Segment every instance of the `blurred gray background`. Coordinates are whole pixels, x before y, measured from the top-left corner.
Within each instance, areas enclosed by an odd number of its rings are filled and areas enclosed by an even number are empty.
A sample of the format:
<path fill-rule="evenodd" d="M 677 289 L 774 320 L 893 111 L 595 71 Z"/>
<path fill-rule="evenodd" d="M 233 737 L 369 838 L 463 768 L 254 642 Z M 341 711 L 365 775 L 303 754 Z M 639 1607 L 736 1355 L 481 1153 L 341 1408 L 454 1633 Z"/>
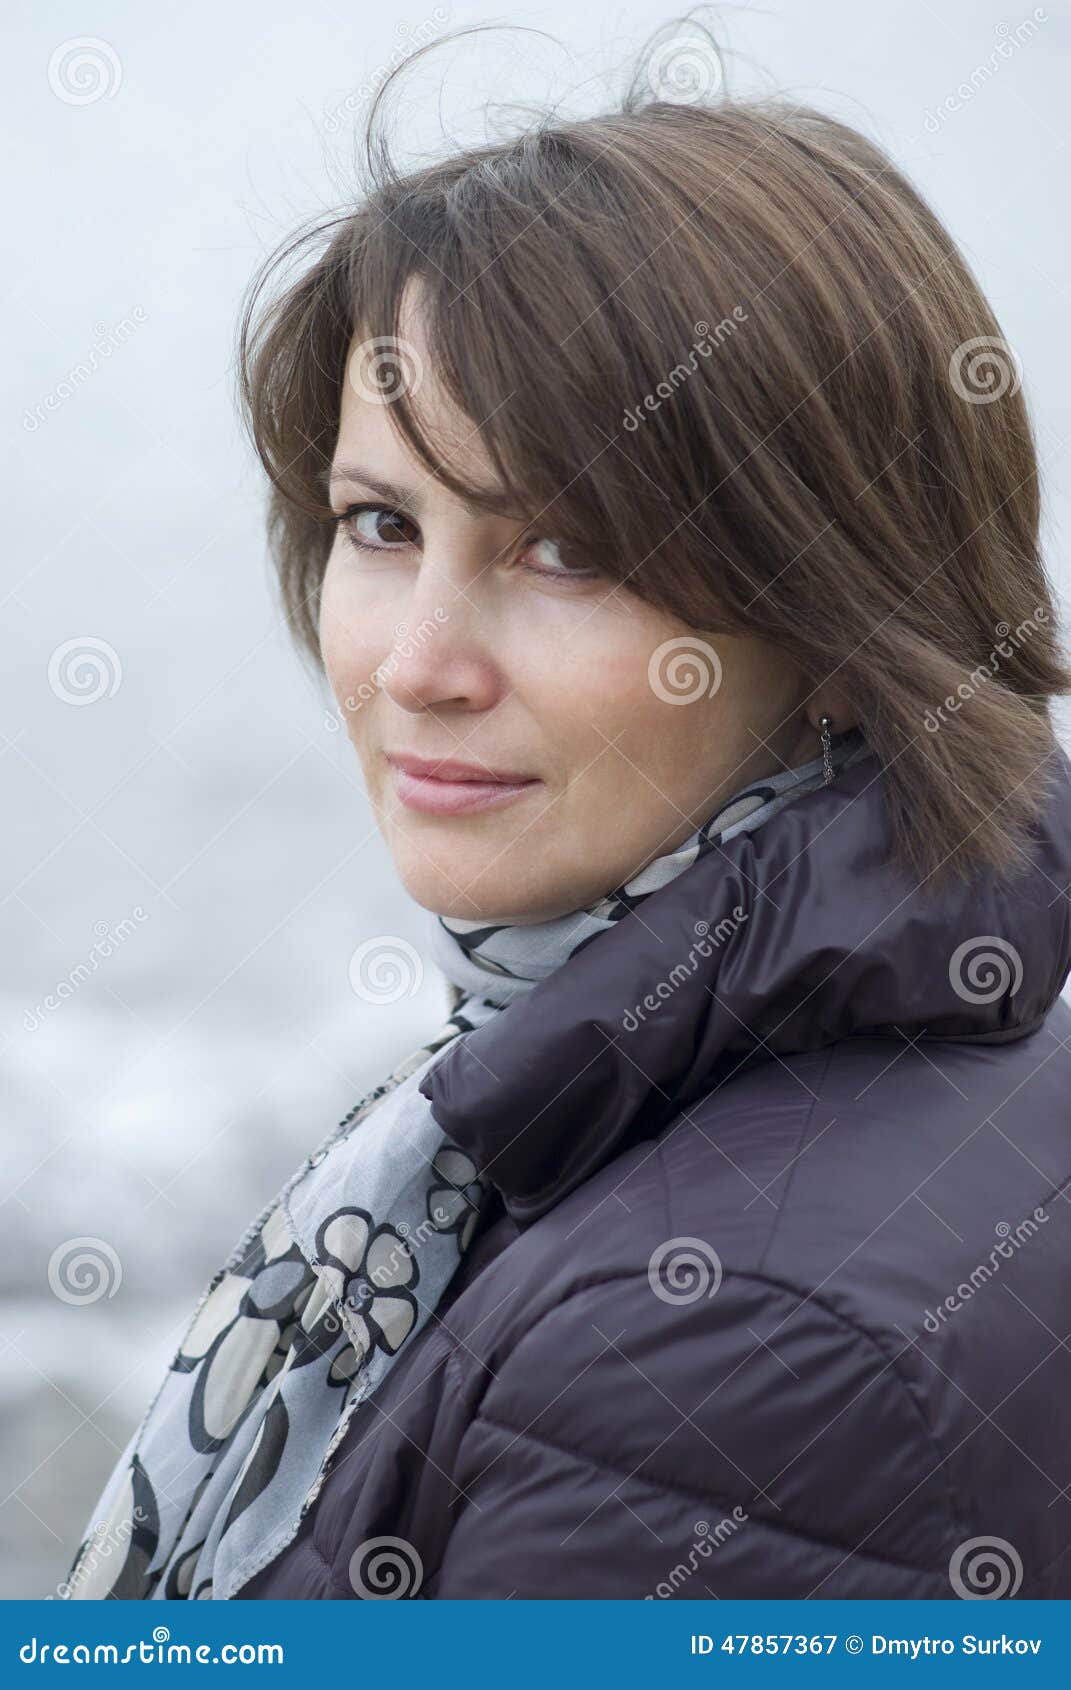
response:
<path fill-rule="evenodd" d="M 607 102 L 645 36 L 675 13 L 644 0 L 597 0 L 491 11 L 479 5 L 204 4 L 52 4 L 9 6 L 1 108 L 8 133 L 8 257 L 3 271 L 6 392 L 3 600 L 0 1054 L 4 1136 L 0 1220 L 0 1595 L 46 1595 L 63 1576 L 86 1519 L 213 1269 L 307 1151 L 445 1013 L 444 985 L 429 967 L 416 991 L 378 1003 L 350 986 L 352 952 L 370 937 L 420 944 L 425 916 L 398 888 L 326 692 L 299 666 L 281 623 L 262 540 L 262 478 L 236 422 L 231 361 L 239 302 L 258 261 L 302 218 L 351 198 L 353 135 L 375 81 L 415 42 L 468 23 L 506 21 L 549 31 L 446 46 L 412 78 L 398 137 L 401 152 L 485 137 L 484 101 L 560 101 L 573 114 Z M 1062 0 L 1037 7 L 982 0 L 773 0 L 718 11 L 734 89 L 785 91 L 836 112 L 884 144 L 935 205 L 969 256 L 1023 365 L 1045 475 L 1047 559 L 1066 603 L 1071 417 L 1067 200 L 1071 16 Z M 81 1239 L 111 1281 L 79 1301 Z"/>

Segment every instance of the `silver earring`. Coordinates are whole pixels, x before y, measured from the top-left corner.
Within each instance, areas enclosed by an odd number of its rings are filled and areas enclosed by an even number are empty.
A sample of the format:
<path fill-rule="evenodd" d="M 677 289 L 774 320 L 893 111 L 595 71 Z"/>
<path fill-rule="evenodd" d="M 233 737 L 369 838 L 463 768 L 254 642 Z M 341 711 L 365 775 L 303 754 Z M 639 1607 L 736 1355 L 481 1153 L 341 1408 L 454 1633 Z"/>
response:
<path fill-rule="evenodd" d="M 831 784 L 834 778 L 831 738 L 832 718 L 824 714 L 820 719 L 820 726 L 823 766 L 823 776 L 824 784 Z"/>

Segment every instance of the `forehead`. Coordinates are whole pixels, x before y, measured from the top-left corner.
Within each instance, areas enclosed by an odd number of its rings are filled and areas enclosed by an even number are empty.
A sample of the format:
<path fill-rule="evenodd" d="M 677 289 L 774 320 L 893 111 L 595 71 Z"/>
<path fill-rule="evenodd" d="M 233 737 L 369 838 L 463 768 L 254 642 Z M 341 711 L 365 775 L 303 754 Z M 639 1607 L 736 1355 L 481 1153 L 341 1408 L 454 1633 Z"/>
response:
<path fill-rule="evenodd" d="M 406 406 L 435 450 L 462 475 L 487 484 L 494 481 L 477 423 L 460 410 L 441 385 L 419 311 L 411 309 L 401 322 L 399 335 L 373 338 L 358 329 L 351 338 L 346 355 L 335 457 L 375 462 L 381 473 L 426 477 L 429 472 L 404 439 L 397 422 L 399 406 Z"/>

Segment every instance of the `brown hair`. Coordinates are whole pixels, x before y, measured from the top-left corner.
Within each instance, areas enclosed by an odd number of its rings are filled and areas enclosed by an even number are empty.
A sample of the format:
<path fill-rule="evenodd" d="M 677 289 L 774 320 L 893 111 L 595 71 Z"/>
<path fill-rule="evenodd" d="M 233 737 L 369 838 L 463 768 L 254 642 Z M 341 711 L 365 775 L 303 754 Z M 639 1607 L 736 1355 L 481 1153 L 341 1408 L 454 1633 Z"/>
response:
<path fill-rule="evenodd" d="M 422 431 L 412 391 L 397 391 L 391 415 L 414 453 L 457 495 L 505 513 L 552 513 L 550 533 L 628 589 L 700 630 L 751 633 L 779 645 L 814 682 L 836 679 L 880 759 L 901 864 L 921 878 L 1015 867 L 1046 786 L 1043 766 L 1054 745 L 1048 699 L 1071 688 L 1038 544 L 1037 459 L 1014 356 L 970 271 L 941 223 L 879 149 L 850 128 L 814 110 L 781 102 L 658 98 L 645 59 L 618 110 L 582 121 L 535 121 L 521 133 L 399 176 L 375 128 L 382 88 L 365 133 L 370 184 L 358 207 L 316 222 L 269 258 L 249 292 L 240 327 L 238 366 L 244 417 L 272 484 L 269 535 L 288 618 L 301 644 L 318 658 L 318 593 L 335 533 L 324 482 L 336 439 L 347 352 L 354 333 L 398 347 L 398 304 L 408 278 L 420 276 L 439 382 L 473 424 L 505 490 L 500 500 L 483 499 Z M 270 275 L 317 242 L 324 248 L 269 304 L 260 302 Z"/>

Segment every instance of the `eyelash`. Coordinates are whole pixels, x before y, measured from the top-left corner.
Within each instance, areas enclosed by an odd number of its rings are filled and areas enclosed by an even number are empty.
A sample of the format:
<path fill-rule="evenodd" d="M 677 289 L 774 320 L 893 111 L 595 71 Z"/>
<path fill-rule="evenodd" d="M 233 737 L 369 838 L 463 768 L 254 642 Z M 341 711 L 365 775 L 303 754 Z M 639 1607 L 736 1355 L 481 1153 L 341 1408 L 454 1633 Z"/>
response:
<path fill-rule="evenodd" d="M 359 553 L 379 553 L 402 549 L 400 542 L 377 545 L 368 544 L 357 537 L 350 526 L 354 518 L 370 511 L 394 516 L 405 515 L 390 507 L 367 502 L 351 506 L 333 517 L 334 525 L 344 533 L 350 545 Z M 588 580 L 594 577 L 595 571 L 588 568 L 570 568 L 561 570 L 543 569 L 529 565 L 530 572 L 546 578 L 565 580 Z M 536 536 L 525 542 L 526 549 L 544 536 Z"/>

